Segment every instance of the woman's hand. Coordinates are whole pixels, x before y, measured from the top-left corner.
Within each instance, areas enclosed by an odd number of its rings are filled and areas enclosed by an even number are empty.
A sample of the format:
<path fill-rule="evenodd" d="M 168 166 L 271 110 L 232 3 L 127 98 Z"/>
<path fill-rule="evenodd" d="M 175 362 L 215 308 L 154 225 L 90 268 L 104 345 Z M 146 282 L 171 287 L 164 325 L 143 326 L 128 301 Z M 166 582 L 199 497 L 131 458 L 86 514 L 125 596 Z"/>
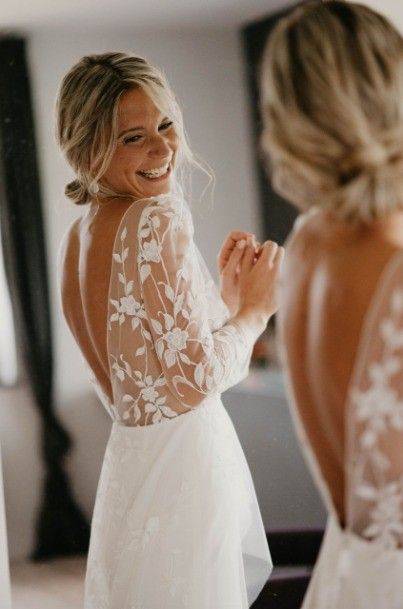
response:
<path fill-rule="evenodd" d="M 242 231 L 232 231 L 227 237 L 223 245 L 220 250 L 217 261 L 220 275 L 220 288 L 221 296 L 223 300 L 230 312 L 231 317 L 237 313 L 239 306 L 239 283 L 240 263 L 245 248 L 248 243 L 252 246 L 257 255 L 259 250 L 259 246 L 253 233 Z"/>
<path fill-rule="evenodd" d="M 239 300 L 239 307 L 236 318 L 247 320 L 251 324 L 259 327 L 263 330 L 269 319 L 277 310 L 277 286 L 279 274 L 284 255 L 284 248 L 271 241 L 267 241 L 256 251 L 253 246 L 246 246 L 240 264 L 240 270 L 238 278 Z"/>

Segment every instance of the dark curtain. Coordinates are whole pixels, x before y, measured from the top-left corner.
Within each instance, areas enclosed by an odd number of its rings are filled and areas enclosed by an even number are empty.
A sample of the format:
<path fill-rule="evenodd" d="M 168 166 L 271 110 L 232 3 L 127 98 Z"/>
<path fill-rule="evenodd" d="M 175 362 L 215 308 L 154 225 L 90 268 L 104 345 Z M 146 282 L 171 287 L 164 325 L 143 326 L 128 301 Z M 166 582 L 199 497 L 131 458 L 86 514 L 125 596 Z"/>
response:
<path fill-rule="evenodd" d="M 295 5 L 288 9 L 247 25 L 241 30 L 244 53 L 246 60 L 246 72 L 249 94 L 253 136 L 253 143 L 255 154 L 256 178 L 258 184 L 264 229 L 265 233 L 265 239 L 270 239 L 283 244 L 291 229 L 298 212 L 295 207 L 275 193 L 271 187 L 269 177 L 260 150 L 260 137 L 262 130 L 262 122 L 259 109 L 259 72 L 263 52 L 270 33 L 279 19 L 289 13 Z"/>
<path fill-rule="evenodd" d="M 52 342 L 44 231 L 28 68 L 26 59 L 24 38 L 10 36 L 0 36 L 0 209 L 2 246 L 4 254 L 6 274 L 17 324 L 17 337 L 25 370 L 41 420 L 41 453 L 45 468 L 42 502 L 36 524 L 36 543 L 31 559 L 38 560 L 63 555 L 82 553 L 88 551 L 89 525 L 74 500 L 63 466 L 64 459 L 71 446 L 70 438 L 56 417 L 53 401 L 53 375 Z"/>

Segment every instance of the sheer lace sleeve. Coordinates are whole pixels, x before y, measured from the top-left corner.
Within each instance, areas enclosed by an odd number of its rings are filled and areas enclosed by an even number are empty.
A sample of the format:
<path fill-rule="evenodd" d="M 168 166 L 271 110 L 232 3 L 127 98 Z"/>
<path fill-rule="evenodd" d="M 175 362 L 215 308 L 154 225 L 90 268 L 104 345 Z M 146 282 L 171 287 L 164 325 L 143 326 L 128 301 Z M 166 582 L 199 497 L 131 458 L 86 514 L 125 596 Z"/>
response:
<path fill-rule="evenodd" d="M 349 394 L 347 429 L 347 515 L 349 527 L 360 536 L 380 542 L 385 548 L 403 547 L 403 254 L 399 253 L 387 264 L 363 329 L 361 342 L 357 356 L 357 363 Z"/>
<path fill-rule="evenodd" d="M 126 214 L 116 241 L 110 286 L 111 304 L 115 309 L 110 316 L 109 333 L 109 350 L 114 377 L 114 398 L 131 406 L 135 425 L 139 422 L 158 422 L 164 418 L 174 416 L 196 406 L 207 396 L 221 392 L 238 382 L 247 375 L 255 336 L 233 322 L 225 320 L 227 311 L 221 300 L 211 292 L 215 287 L 200 259 L 200 255 L 193 241 L 193 225 L 189 209 L 183 200 L 165 196 L 151 201 L 138 212 L 134 203 Z M 127 411 L 123 418 L 129 418 Z"/>

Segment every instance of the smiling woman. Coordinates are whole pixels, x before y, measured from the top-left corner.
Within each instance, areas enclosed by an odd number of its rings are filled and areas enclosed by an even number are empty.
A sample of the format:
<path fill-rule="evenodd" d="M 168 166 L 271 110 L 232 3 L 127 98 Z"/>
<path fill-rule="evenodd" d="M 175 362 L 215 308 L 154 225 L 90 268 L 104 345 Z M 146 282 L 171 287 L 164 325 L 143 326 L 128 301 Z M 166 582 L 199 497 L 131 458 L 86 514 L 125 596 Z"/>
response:
<path fill-rule="evenodd" d="M 116 147 L 108 168 L 102 178 L 102 184 L 115 191 L 122 192 L 130 192 L 139 199 L 170 191 L 170 176 L 175 163 L 178 144 L 178 138 L 173 121 L 163 115 L 143 89 L 134 89 L 127 92 L 121 97 L 118 121 L 118 135 Z M 153 152 L 149 154 L 149 146 Z"/>
<path fill-rule="evenodd" d="M 70 227 L 60 249 L 61 302 L 67 322 L 93 374 L 92 379 L 113 422 L 98 486 L 92 524 L 85 588 L 85 609 L 152 609 L 190 607 L 194 609 L 246 609 L 254 602 L 271 572 L 271 558 L 250 472 L 232 422 L 223 406 L 220 394 L 247 376 L 253 345 L 276 309 L 275 288 L 283 251 L 270 241 L 257 250 L 251 234 L 233 231 L 219 254 L 220 270 L 225 275 L 220 296 L 193 239 L 193 222 L 177 171 L 193 158 L 186 142 L 180 110 L 165 78 L 144 60 L 117 52 L 84 58 L 64 77 L 58 103 L 58 139 L 78 178 L 66 188 L 68 196 L 78 203 L 89 203 L 87 213 Z"/>
<path fill-rule="evenodd" d="M 63 81 L 57 103 L 58 112 L 57 140 L 68 161 L 77 174 L 77 178 L 66 187 L 66 195 L 78 204 L 88 203 L 94 194 L 99 202 L 111 197 L 119 198 L 151 196 L 166 191 L 169 187 L 179 193 L 183 185 L 187 166 L 192 165 L 206 171 L 193 155 L 188 144 L 183 125 L 182 115 L 173 93 L 163 73 L 142 58 L 129 56 L 122 53 L 107 53 L 100 55 L 86 56 L 72 68 Z M 174 166 L 178 166 L 177 180 L 168 181 Z M 153 149 L 149 157 L 148 152 L 150 145 Z M 160 187 L 165 179 L 165 188 Z M 158 181 L 157 190 L 153 185 Z"/>

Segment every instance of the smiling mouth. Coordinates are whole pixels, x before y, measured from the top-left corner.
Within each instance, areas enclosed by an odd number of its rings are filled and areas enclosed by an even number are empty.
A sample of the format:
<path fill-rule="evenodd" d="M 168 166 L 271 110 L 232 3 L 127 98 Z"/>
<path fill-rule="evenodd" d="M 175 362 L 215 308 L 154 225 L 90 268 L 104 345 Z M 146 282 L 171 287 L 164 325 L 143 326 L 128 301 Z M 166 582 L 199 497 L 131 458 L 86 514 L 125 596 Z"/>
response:
<path fill-rule="evenodd" d="M 171 171 L 171 163 L 168 163 L 163 166 L 158 168 L 147 170 L 139 171 L 135 173 L 146 179 L 152 181 L 157 181 L 165 179 L 169 175 Z"/>

